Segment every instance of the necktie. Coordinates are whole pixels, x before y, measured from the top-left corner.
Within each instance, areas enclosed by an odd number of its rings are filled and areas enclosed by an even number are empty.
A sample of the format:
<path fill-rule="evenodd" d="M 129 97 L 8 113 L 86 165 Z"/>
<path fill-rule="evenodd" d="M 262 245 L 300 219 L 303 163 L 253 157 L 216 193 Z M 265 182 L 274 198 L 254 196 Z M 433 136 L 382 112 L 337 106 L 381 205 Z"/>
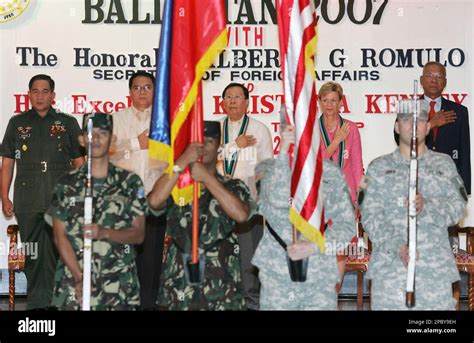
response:
<path fill-rule="evenodd" d="M 430 106 L 429 119 L 431 120 L 435 113 L 436 113 L 435 108 L 436 102 L 434 101 L 430 101 Z M 436 140 L 438 128 L 436 127 L 432 129 L 433 131 L 433 142 L 437 141 Z"/>

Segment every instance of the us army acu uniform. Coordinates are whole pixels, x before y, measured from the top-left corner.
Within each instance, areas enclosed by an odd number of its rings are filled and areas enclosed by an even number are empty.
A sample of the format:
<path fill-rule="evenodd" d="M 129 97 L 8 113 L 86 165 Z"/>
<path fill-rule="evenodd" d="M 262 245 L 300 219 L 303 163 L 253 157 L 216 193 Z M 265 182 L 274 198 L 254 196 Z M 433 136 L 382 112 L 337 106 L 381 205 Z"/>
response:
<path fill-rule="evenodd" d="M 108 240 L 94 240 L 92 253 L 91 298 L 91 310 L 129 310 L 136 309 L 140 304 L 138 275 L 135 260 L 135 251 L 133 245 L 123 244 Z M 110 163 L 107 177 L 103 179 L 93 178 L 94 189 L 93 222 L 107 229 L 122 230 L 131 227 L 133 220 L 138 216 L 144 216 L 147 209 L 144 187 L 139 177 L 135 174 L 117 167 Z M 51 209 L 52 216 L 58 218 L 66 224 L 66 232 L 81 267 L 83 262 L 83 248 L 84 202 L 86 183 L 87 166 L 83 165 L 80 169 L 72 171 L 62 176 L 58 181 L 54 191 Z M 71 272 L 60 259 L 56 270 L 54 291 L 52 305 L 64 310 L 77 310 L 82 306 L 76 302 L 74 288 L 75 284 Z"/>
<path fill-rule="evenodd" d="M 80 134 L 80 128 L 75 118 L 51 108 L 43 118 L 33 109 L 12 117 L 9 122 L 3 141 L 3 156 L 14 159 L 16 163 L 16 176 L 14 184 L 14 210 L 20 230 L 21 239 L 24 243 L 37 243 L 37 258 L 27 255 L 25 269 L 27 281 L 27 309 L 42 308 L 50 305 L 53 286 L 54 273 L 58 257 L 52 238 L 52 228 L 44 222 L 43 216 L 51 201 L 51 192 L 59 176 L 72 168 L 71 160 L 84 155 L 77 139 Z"/>
<path fill-rule="evenodd" d="M 350 241 L 355 232 L 354 214 L 349 191 L 344 177 L 339 168 L 330 161 L 323 161 L 323 179 L 322 186 L 325 216 L 329 223 L 325 232 L 325 255 L 321 254 L 319 250 L 309 258 L 306 282 L 295 282 L 291 281 L 285 252 L 268 230 L 265 230 L 264 235 L 258 246 L 252 262 L 259 270 L 259 276 L 261 283 L 260 306 L 262 310 L 337 310 L 337 295 L 335 287 L 339 280 L 336 256 L 336 250 L 343 249 Z M 264 161 L 257 166 L 257 173 L 264 172 L 261 185 L 258 203 L 261 211 L 270 225 L 289 246 L 292 241 L 292 228 L 289 218 L 289 208 L 291 171 L 287 154 L 279 154 L 275 160 Z"/>
<path fill-rule="evenodd" d="M 419 157 L 418 174 L 418 192 L 422 194 L 424 199 L 424 206 L 418 217 L 417 248 L 419 256 L 416 262 L 415 290 L 416 304 L 413 310 L 455 310 L 455 305 L 452 290 L 452 283 L 460 279 L 449 240 L 447 227 L 457 223 L 463 216 L 467 199 L 462 180 L 458 174 L 454 163 L 448 155 L 438 153 L 427 149 L 425 153 Z M 373 244 L 373 250 L 367 275 L 372 281 L 372 310 L 407 310 L 405 303 L 405 294 L 407 271 L 399 256 L 399 248 L 407 243 L 407 206 L 409 171 L 409 160 L 404 158 L 398 148 L 395 152 L 378 158 L 369 165 L 367 176 L 367 188 L 361 206 L 363 226 Z"/>
<path fill-rule="evenodd" d="M 199 226 L 200 230 L 199 239 L 199 253 L 205 260 L 204 280 L 200 285 L 194 286 L 187 284 L 184 271 L 183 254 L 189 254 L 191 250 L 192 204 L 181 207 L 175 205 L 170 196 L 164 210 L 154 212 L 159 215 L 166 213 L 167 219 L 167 229 L 166 233 L 172 237 L 172 243 L 167 253 L 162 275 L 158 300 L 158 304 L 171 310 L 241 310 L 245 308 L 242 285 L 240 266 L 240 253 L 237 236 L 235 232 L 235 223 L 224 211 L 217 201 L 207 189 L 202 189 L 199 204 Z M 249 219 L 254 214 L 256 205 L 252 202 L 248 189 L 242 181 L 226 178 L 216 173 L 216 178 L 223 184 L 225 188 L 238 198 L 248 204 L 250 208 Z"/>

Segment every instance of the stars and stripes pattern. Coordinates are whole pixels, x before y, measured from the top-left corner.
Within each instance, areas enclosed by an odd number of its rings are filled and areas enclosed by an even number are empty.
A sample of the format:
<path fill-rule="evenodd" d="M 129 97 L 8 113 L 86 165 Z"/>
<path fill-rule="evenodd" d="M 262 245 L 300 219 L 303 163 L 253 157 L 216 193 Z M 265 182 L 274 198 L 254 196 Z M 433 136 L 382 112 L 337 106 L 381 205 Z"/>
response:
<path fill-rule="evenodd" d="M 312 0 L 277 0 L 277 8 L 280 50 L 287 121 L 295 127 L 296 140 L 293 153 L 292 166 L 291 192 L 292 202 L 290 209 L 290 220 L 297 230 L 307 239 L 317 244 L 322 252 L 324 252 L 324 219 L 322 189 L 322 152 L 320 148 L 320 134 L 316 116 L 317 108 L 317 99 L 315 87 L 315 71 L 314 62 L 317 36 L 316 31 L 317 18 Z"/>

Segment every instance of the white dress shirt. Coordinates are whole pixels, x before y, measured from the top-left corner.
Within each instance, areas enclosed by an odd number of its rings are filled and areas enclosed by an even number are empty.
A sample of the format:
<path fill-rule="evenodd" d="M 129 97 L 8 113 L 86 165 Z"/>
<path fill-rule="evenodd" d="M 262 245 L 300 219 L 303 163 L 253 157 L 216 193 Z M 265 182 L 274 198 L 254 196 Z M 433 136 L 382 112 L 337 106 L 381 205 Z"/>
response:
<path fill-rule="evenodd" d="M 435 112 L 439 112 L 441 110 L 442 102 L 442 98 L 441 96 L 435 99 L 432 99 L 428 97 L 425 95 L 423 98 L 423 100 L 425 104 L 428 111 L 428 113 L 430 109 L 430 105 L 431 101 L 435 101 L 436 103 L 434 107 Z"/>
<path fill-rule="evenodd" d="M 124 169 L 134 172 L 140 176 L 144 183 L 146 193 L 150 192 L 155 182 L 161 175 L 164 169 L 164 165 L 157 161 L 149 160 L 149 153 L 148 149 L 140 149 L 138 137 L 144 130 L 149 130 L 151 117 L 151 107 L 150 107 L 141 112 L 133 106 L 122 110 L 113 114 L 113 132 L 116 137 L 116 142 L 112 145 L 111 154 L 111 161 L 118 166 Z"/>
<path fill-rule="evenodd" d="M 236 140 L 243 121 L 243 116 L 240 120 L 233 122 L 229 117 L 229 143 L 225 145 L 218 162 L 218 171 L 224 176 L 224 167 L 223 158 L 225 155 L 229 161 L 233 153 L 237 151 L 239 154 L 233 178 L 240 179 L 249 187 L 252 198 L 256 200 L 257 196 L 255 173 L 255 166 L 260 162 L 266 159 L 273 159 L 274 157 L 272 137 L 268 128 L 262 123 L 255 119 L 249 117 L 248 127 L 245 135 L 252 135 L 257 140 L 256 144 L 242 149 L 237 146 Z M 225 119 L 221 121 L 221 131 L 223 136 Z"/>

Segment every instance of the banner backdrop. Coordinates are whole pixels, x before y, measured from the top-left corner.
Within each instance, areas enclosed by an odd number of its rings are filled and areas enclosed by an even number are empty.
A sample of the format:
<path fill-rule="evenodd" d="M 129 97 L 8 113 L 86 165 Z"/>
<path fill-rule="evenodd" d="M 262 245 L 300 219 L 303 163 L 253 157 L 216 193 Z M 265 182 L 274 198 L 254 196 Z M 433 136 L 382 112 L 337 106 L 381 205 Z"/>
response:
<path fill-rule="evenodd" d="M 332 80 L 342 84 L 345 95 L 342 113 L 345 118 L 358 122 L 362 141 L 364 168 L 377 156 L 391 152 L 395 147 L 392 133 L 396 100 L 400 97 L 411 96 L 414 80 L 420 77 L 422 64 L 434 59 L 446 65 L 448 80 L 445 96 L 468 107 L 472 114 L 473 46 L 474 1 L 328 0 L 315 0 L 319 20 L 316 70 L 317 74 L 317 90 L 324 82 Z M 0 134 L 2 138 L 10 117 L 29 109 L 27 93 L 29 79 L 35 74 L 44 73 L 51 75 L 56 82 L 56 107 L 77 117 L 80 123 L 83 114 L 92 111 L 112 113 L 130 105 L 128 94 L 128 79 L 134 71 L 143 70 L 155 73 L 156 59 L 164 0 L 0 0 L 0 95 Z M 206 120 L 223 118 L 221 92 L 228 82 L 242 82 L 250 89 L 249 115 L 267 124 L 273 136 L 275 153 L 279 150 L 278 126 L 282 92 L 275 5 L 275 0 L 227 0 L 229 46 L 215 62 L 204 78 L 204 111 Z M 15 221 L 0 217 L 0 237 L 1 247 L 0 268 L 6 268 L 7 247 L 6 226 Z M 465 223 L 472 226 L 473 220 L 471 200 Z"/>

